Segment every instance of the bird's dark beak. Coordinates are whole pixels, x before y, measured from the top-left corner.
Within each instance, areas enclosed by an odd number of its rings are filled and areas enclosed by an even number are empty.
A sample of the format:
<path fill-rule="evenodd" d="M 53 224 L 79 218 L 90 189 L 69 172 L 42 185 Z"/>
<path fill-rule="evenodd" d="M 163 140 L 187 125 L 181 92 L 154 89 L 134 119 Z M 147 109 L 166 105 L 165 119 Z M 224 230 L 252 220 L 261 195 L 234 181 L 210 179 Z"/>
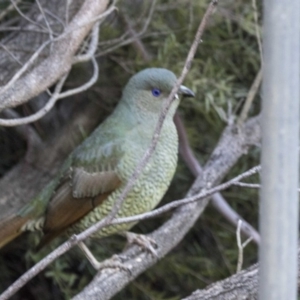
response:
<path fill-rule="evenodd" d="M 181 85 L 179 89 L 178 93 L 183 95 L 185 97 L 195 97 L 195 93 L 191 90 L 185 86 L 183 85 Z"/>

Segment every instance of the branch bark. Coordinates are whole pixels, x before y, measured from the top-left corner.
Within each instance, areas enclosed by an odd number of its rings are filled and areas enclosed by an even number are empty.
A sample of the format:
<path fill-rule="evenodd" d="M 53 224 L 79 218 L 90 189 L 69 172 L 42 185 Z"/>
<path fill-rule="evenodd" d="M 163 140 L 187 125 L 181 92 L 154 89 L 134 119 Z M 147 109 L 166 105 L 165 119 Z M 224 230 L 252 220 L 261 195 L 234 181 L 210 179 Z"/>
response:
<path fill-rule="evenodd" d="M 258 264 L 251 265 L 251 267 L 223 280 L 216 282 L 208 286 L 204 289 L 193 292 L 193 294 L 181 300 L 241 300 L 239 299 L 248 300 L 254 300 L 258 299 Z M 298 289 L 300 285 L 300 250 L 298 247 Z"/>
<path fill-rule="evenodd" d="M 258 280 L 258 264 L 256 264 L 245 270 L 244 270 L 224 280 L 214 283 L 210 285 L 206 288 L 202 290 L 198 290 L 188 297 L 181 300 L 235 300 L 239 299 L 248 300 L 257 300 Z"/>

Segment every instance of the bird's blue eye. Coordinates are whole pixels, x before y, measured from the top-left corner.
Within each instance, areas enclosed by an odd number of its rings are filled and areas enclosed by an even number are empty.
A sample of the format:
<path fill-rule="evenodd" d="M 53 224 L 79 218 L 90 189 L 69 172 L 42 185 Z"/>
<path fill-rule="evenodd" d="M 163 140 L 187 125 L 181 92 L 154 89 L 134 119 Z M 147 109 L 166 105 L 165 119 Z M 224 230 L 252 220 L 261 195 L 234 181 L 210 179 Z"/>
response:
<path fill-rule="evenodd" d="M 158 97 L 161 93 L 161 91 L 159 89 L 155 88 L 153 88 L 152 91 L 153 96 Z"/>

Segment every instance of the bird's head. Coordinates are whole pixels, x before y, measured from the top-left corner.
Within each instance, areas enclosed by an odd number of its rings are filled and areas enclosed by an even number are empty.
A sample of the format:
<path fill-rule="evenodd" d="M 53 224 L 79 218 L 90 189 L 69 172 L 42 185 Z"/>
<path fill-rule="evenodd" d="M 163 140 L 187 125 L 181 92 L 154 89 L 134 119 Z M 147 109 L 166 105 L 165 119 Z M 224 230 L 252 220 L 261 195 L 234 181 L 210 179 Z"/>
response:
<path fill-rule="evenodd" d="M 130 79 L 123 91 L 122 100 L 126 103 L 141 115 L 146 115 L 153 114 L 158 116 L 165 104 L 165 102 L 174 86 L 177 79 L 174 73 L 166 69 L 160 68 L 148 68 L 137 73 Z M 179 89 L 178 94 L 189 97 L 194 97 L 194 93 L 189 89 L 182 85 Z M 168 113 L 169 116 L 173 116 L 179 103 L 179 98 L 177 94 Z"/>

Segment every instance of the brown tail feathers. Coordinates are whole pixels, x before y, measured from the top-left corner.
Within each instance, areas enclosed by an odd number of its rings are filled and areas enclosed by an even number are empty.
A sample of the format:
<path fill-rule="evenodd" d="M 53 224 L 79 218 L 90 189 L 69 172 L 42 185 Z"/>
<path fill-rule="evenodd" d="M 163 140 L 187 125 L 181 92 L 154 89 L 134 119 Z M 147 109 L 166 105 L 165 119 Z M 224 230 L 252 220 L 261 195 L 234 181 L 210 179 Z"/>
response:
<path fill-rule="evenodd" d="M 16 215 L 12 215 L 4 218 L 5 219 L 0 220 L 0 248 L 1 248 L 21 234 L 22 234 L 22 229 L 21 231 L 22 226 L 30 219 L 27 217 L 23 217 Z"/>

